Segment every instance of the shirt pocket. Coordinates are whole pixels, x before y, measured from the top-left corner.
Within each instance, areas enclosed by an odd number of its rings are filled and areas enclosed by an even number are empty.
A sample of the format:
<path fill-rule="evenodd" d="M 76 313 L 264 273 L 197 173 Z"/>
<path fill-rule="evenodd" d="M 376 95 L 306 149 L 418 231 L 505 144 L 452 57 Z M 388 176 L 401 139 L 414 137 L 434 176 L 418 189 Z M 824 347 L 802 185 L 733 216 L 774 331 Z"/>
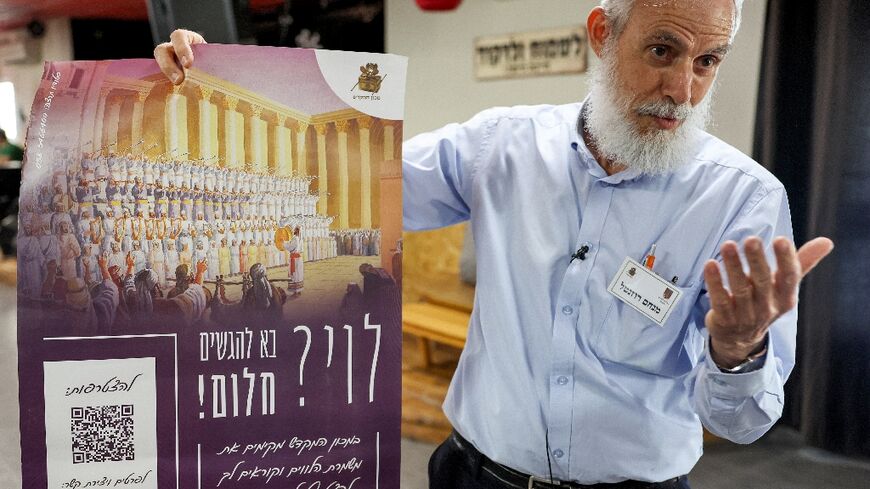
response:
<path fill-rule="evenodd" d="M 620 365 L 636 370 L 656 375 L 671 377 L 678 377 L 692 371 L 698 359 L 696 343 L 700 342 L 703 349 L 703 338 L 692 322 L 690 316 L 698 291 L 696 287 L 677 287 L 681 293 L 680 299 L 664 324 L 660 326 L 652 320 L 615 297 L 611 297 L 609 308 L 592 344 L 593 351 L 602 361 Z"/>

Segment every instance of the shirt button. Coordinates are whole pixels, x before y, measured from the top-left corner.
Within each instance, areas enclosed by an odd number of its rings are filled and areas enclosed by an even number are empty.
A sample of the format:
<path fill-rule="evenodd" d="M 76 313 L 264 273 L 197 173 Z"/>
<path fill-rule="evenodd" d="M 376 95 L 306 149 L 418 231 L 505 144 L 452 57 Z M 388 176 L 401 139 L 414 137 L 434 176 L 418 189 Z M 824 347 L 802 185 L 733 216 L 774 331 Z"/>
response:
<path fill-rule="evenodd" d="M 569 379 L 568 378 L 567 376 L 559 376 L 557 379 L 557 383 L 564 386 L 564 385 L 568 384 Z"/>
<path fill-rule="evenodd" d="M 567 305 L 562 308 L 562 313 L 565 315 L 569 316 L 573 314 L 573 308 L 570 306 Z"/>
<path fill-rule="evenodd" d="M 564 456 L 564 452 L 560 449 L 556 449 L 553 453 L 553 455 L 557 458 L 561 458 Z"/>

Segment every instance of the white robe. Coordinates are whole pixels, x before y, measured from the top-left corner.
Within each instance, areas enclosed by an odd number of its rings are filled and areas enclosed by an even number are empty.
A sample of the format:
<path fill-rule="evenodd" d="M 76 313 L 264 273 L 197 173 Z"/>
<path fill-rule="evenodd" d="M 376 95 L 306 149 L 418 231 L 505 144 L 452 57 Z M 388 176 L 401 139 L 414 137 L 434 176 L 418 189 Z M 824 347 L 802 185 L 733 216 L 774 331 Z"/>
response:
<path fill-rule="evenodd" d="M 303 270 L 303 259 L 302 259 L 300 246 L 301 240 L 295 236 L 284 243 L 284 249 L 290 254 L 290 260 L 288 266 L 288 276 L 291 284 L 302 284 L 304 275 Z"/>
<path fill-rule="evenodd" d="M 208 280 L 214 280 L 219 273 L 219 256 L 217 248 L 209 248 L 207 254 L 207 265 L 206 276 Z"/>
<path fill-rule="evenodd" d="M 162 246 L 156 244 L 151 247 L 149 255 L 149 267 L 157 273 L 158 277 L 158 282 L 162 288 L 166 286 L 166 280 L 165 255 L 162 249 Z"/>
<path fill-rule="evenodd" d="M 120 274 L 124 274 L 126 270 L 126 254 L 120 250 L 116 252 L 111 252 L 108 259 L 107 266 L 110 267 L 114 266 L 118 266 L 120 270 Z"/>
<path fill-rule="evenodd" d="M 146 256 L 145 252 L 141 250 L 134 250 L 130 252 L 133 258 L 134 262 L 134 272 L 137 273 L 147 267 Z"/>
<path fill-rule="evenodd" d="M 240 250 L 239 245 L 232 245 L 230 248 L 230 273 L 235 275 L 240 273 Z"/>
<path fill-rule="evenodd" d="M 178 251 L 174 249 L 170 250 L 166 250 L 164 254 L 165 277 L 168 279 L 175 279 L 175 272 L 180 260 Z"/>
<path fill-rule="evenodd" d="M 71 233 L 64 233 L 59 238 L 60 260 L 60 265 L 61 271 L 65 280 L 70 280 L 74 278 L 83 278 L 78 276 L 77 267 L 77 260 L 81 255 L 82 249 L 75 235 Z"/>
<path fill-rule="evenodd" d="M 43 282 L 45 278 L 45 274 L 42 249 L 39 242 L 39 238 L 35 236 L 19 236 L 17 244 L 17 249 L 19 260 L 22 268 L 18 274 L 18 279 L 20 283 L 20 288 L 24 296 L 35 297 L 40 295 Z"/>

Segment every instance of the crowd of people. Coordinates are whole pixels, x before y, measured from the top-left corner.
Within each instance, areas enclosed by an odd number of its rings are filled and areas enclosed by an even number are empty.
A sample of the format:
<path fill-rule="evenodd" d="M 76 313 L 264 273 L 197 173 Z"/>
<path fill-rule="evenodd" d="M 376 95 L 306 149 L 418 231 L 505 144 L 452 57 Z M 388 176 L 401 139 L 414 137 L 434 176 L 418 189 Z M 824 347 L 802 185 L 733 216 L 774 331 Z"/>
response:
<path fill-rule="evenodd" d="M 151 161 L 143 157 L 85 154 L 81 158 L 59 157 L 42 180 L 28 179 L 22 189 L 18 246 L 22 295 L 39 299 L 54 295 L 56 278 L 66 281 L 67 292 L 106 280 L 100 263 L 104 261 L 106 270 L 116 269 L 122 279 L 127 268 L 131 277 L 147 269 L 154 282 L 165 290 L 202 266 L 202 282 L 246 276 L 254 265 L 260 264 L 265 269 L 286 266 L 288 291 L 301 292 L 303 281 L 302 262 L 328 259 L 340 255 L 379 255 L 379 230 L 329 230 L 334 217 L 317 214 L 318 195 L 308 192 L 312 177 L 282 176 L 216 167 L 201 161 Z M 284 238 L 275 241 L 283 229 Z M 178 275 L 181 266 L 186 272 Z"/>
<path fill-rule="evenodd" d="M 368 256 L 375 256 L 380 255 L 380 229 L 349 229 L 345 230 L 333 231 L 331 234 L 335 242 L 336 254 L 341 255 Z"/>

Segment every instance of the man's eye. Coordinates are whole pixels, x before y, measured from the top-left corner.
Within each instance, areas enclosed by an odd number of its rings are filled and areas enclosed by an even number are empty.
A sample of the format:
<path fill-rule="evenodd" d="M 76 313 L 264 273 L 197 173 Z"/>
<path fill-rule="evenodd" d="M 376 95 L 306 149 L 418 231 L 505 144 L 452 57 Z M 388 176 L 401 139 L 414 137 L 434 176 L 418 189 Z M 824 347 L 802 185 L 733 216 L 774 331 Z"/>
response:
<path fill-rule="evenodd" d="M 707 56 L 702 58 L 701 57 L 700 64 L 705 68 L 710 68 L 716 65 L 717 61 L 716 57 L 711 56 Z"/>
<path fill-rule="evenodd" d="M 656 46 L 651 48 L 651 53 L 656 57 L 662 58 L 666 56 L 667 54 L 667 48 L 663 46 Z"/>

